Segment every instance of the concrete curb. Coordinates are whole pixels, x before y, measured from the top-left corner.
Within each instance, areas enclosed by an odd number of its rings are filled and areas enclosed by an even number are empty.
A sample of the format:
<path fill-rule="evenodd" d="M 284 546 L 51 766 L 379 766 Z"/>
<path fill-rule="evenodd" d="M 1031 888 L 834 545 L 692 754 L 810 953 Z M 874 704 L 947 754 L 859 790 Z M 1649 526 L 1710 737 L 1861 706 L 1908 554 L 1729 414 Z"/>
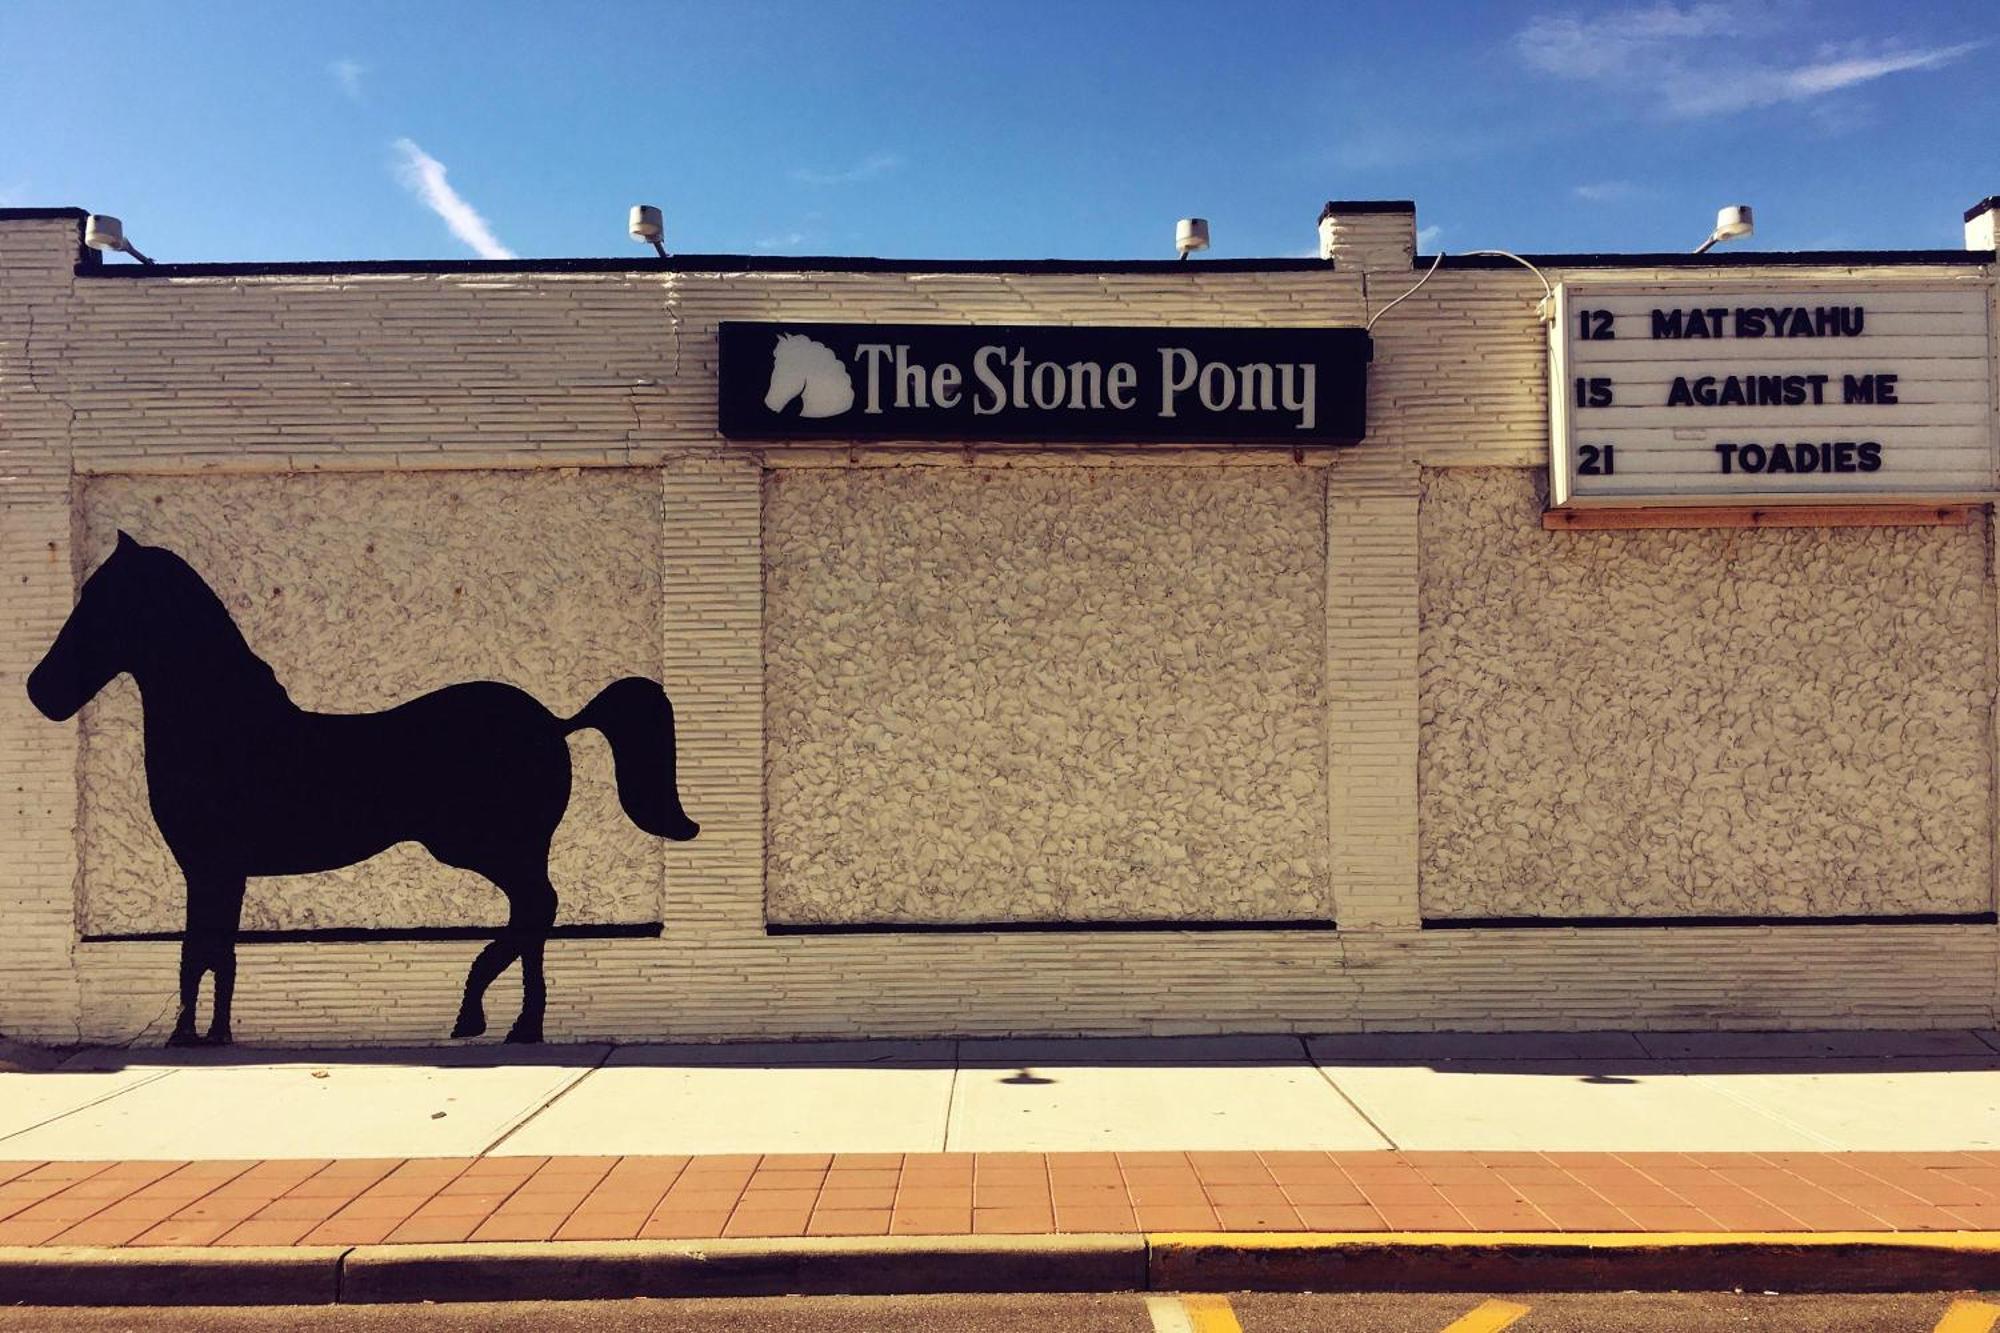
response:
<path fill-rule="evenodd" d="M 2000 1232 L 1695 1234 L 1375 1233 L 1245 1233 L 860 1237 L 308 1247 L 0 1248 L 0 1305 L 289 1305 L 850 1294 L 1203 1291 L 1451 1291 L 1764 1290 L 1805 1293 L 1960 1290 L 2000 1288 Z"/>
<path fill-rule="evenodd" d="M 1147 1241 L 1136 1235 L 1094 1235 L 828 1238 L 363 1246 L 349 1251 L 341 1275 L 341 1301 L 359 1303 L 543 1299 L 557 1294 L 566 1299 L 803 1294 L 904 1294 L 966 1292 L 1143 1290 L 1147 1280 Z"/>
<path fill-rule="evenodd" d="M 300 1305 L 333 1303 L 339 1299 L 339 1272 L 346 1247 L 0 1247 L 0 1304 L 43 1305 Z"/>
<path fill-rule="evenodd" d="M 2000 1286 L 2000 1233 L 1372 1233 L 1339 1234 L 1156 1234 L 1149 1238 L 1149 1283 L 1154 1290 L 1353 1291 L 1682 1291 L 1879 1292 L 1984 1289 Z"/>

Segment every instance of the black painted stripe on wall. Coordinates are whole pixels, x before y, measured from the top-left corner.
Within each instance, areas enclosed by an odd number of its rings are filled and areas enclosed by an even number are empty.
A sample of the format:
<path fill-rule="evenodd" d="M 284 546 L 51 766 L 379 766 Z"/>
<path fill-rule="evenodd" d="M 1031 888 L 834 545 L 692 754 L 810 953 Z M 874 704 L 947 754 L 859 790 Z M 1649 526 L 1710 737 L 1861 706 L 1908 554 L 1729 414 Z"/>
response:
<path fill-rule="evenodd" d="M 1216 921 L 1142 920 L 1069 922 L 1019 921 L 976 923 L 769 923 L 765 929 L 768 936 L 825 936 L 848 935 L 1331 932 L 1339 929 L 1333 920 Z M 1799 927 L 1854 926 L 1992 926 L 2000 923 L 2000 913 L 1977 912 L 1803 917 L 1728 916 L 1645 917 L 1527 917 L 1425 918 L 1420 925 L 1427 930 L 1466 930 Z M 242 931 L 237 940 L 246 944 L 403 942 L 489 940 L 501 932 L 500 926 L 380 928 L 347 927 Z M 665 923 L 558 924 L 550 933 L 550 939 L 635 939 L 664 937 Z M 82 943 L 179 942 L 182 931 L 85 934 Z"/>
<path fill-rule="evenodd" d="M 1841 915 L 1806 917 L 1764 916 L 1513 917 L 1423 918 L 1421 925 L 1427 930 L 1494 929 L 1558 929 L 1683 928 L 1861 926 L 1990 926 L 2000 922 L 2000 914 L 1990 912 L 1887 915 Z"/>
<path fill-rule="evenodd" d="M 238 943 L 347 943 L 428 941 L 489 940 L 503 932 L 501 927 L 455 926 L 386 928 L 344 927 L 279 930 L 243 930 L 236 936 Z M 664 934 L 664 923 L 557 924 L 549 933 L 550 939 L 602 939 L 657 938 Z M 83 943 L 177 942 L 183 939 L 184 931 L 84 934 Z"/>
<path fill-rule="evenodd" d="M 909 934 L 1012 934 L 1031 933 L 1054 934 L 1100 933 L 1213 933 L 1259 931 L 1336 931 L 1338 925 L 1332 920 L 1233 921 L 1137 920 L 1133 921 L 1013 921 L 978 923 L 833 923 L 818 924 L 766 923 L 766 935 L 779 936 Z"/>

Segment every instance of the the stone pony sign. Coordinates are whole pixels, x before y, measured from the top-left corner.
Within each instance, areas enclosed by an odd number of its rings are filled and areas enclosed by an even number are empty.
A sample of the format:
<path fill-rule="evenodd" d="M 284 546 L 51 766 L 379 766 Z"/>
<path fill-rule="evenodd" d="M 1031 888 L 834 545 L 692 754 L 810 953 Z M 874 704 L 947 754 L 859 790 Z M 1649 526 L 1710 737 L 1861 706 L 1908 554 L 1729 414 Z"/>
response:
<path fill-rule="evenodd" d="M 1312 446 L 1352 444 L 1363 438 L 1370 337 L 1360 328 L 1225 328 L 785 323 L 724 322 L 719 329 L 719 425 L 724 437 L 746 440 L 939 440 Z"/>

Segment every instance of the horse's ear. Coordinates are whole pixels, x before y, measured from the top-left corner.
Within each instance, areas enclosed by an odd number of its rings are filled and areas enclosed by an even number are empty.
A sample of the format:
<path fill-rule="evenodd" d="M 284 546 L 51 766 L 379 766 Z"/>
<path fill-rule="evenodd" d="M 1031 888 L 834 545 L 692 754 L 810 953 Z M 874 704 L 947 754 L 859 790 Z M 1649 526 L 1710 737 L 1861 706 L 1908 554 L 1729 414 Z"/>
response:
<path fill-rule="evenodd" d="M 116 551 L 123 551 L 135 548 L 140 545 L 121 528 L 117 534 Z"/>

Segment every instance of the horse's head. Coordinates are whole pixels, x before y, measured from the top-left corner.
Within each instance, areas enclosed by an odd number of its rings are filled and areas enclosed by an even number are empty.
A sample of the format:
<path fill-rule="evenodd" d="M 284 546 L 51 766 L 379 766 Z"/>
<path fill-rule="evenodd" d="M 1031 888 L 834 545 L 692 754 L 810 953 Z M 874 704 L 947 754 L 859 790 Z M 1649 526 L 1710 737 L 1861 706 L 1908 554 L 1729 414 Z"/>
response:
<path fill-rule="evenodd" d="M 836 354 L 822 343 L 802 334 L 781 334 L 774 345 L 772 376 L 763 404 L 773 413 L 783 411 L 793 400 L 803 395 L 800 415 L 811 419 L 838 415 L 852 407 L 855 396 L 851 376 Z"/>
<path fill-rule="evenodd" d="M 132 669 L 136 659 L 135 642 L 155 613 L 144 572 L 149 556 L 167 554 L 138 543 L 121 531 L 114 551 L 85 582 L 75 607 L 44 657 L 27 679 L 27 692 L 33 705 L 52 721 L 68 720 L 119 673 Z"/>
<path fill-rule="evenodd" d="M 807 377 L 805 358 L 800 355 L 800 344 L 809 341 L 798 335 L 787 334 L 779 336 L 774 346 L 771 377 L 764 401 L 765 408 L 773 412 L 780 411 L 804 390 Z"/>

